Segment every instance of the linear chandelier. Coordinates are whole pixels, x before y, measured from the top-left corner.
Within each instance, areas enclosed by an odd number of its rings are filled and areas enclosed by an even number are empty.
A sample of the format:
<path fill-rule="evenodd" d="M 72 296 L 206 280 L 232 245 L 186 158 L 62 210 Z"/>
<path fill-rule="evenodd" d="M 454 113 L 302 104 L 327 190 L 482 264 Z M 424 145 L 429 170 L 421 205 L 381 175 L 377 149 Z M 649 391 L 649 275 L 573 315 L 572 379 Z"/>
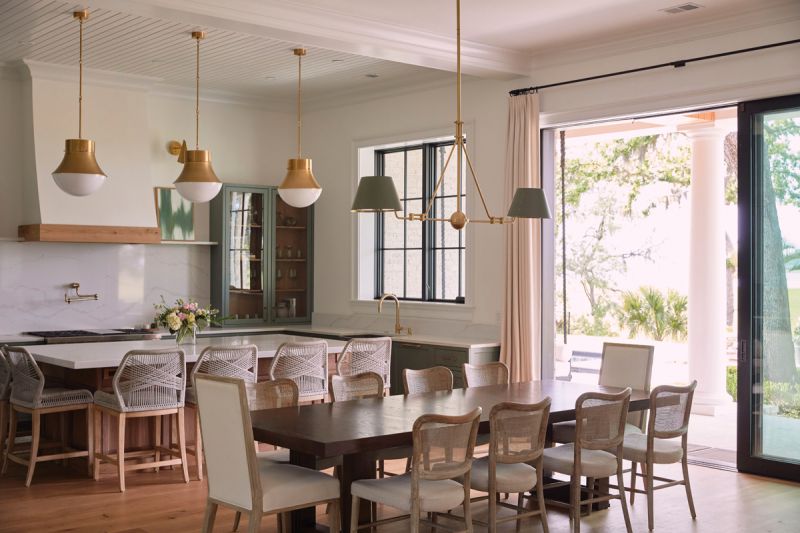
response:
<path fill-rule="evenodd" d="M 398 212 L 403 210 L 392 178 L 388 176 L 366 176 L 361 178 L 351 210 L 353 212 L 394 212 L 396 218 L 408 221 L 418 221 L 449 222 L 454 229 L 461 230 L 470 222 L 493 224 L 507 224 L 515 222 L 519 218 L 550 218 L 550 213 L 542 188 L 518 188 L 515 192 L 510 208 L 506 216 L 494 216 L 490 212 L 465 144 L 462 115 L 461 34 L 461 0 L 456 0 L 456 114 L 454 143 L 447 156 L 424 212 L 420 213 L 410 213 L 401 216 Z M 448 218 L 431 216 L 431 212 L 437 195 L 441 187 L 454 152 L 457 160 L 456 179 L 456 209 Z M 466 162 L 485 214 L 485 218 L 475 219 L 468 218 L 462 207 L 463 175 L 464 159 Z"/>

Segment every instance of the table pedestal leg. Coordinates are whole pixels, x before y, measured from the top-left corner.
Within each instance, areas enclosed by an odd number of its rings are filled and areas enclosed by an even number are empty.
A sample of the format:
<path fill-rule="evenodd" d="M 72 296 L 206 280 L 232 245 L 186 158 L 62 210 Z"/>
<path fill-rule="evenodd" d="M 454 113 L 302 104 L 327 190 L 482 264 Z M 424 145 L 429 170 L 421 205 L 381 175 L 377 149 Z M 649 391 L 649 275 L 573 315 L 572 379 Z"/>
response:
<path fill-rule="evenodd" d="M 291 512 L 291 532 L 297 533 L 317 530 L 316 523 L 316 511 L 314 507 L 310 507 L 297 510 Z M 290 449 L 290 463 L 294 465 L 301 466 L 306 468 L 315 469 L 317 460 L 315 456 L 302 453 Z"/>
<path fill-rule="evenodd" d="M 376 474 L 375 457 L 373 454 L 365 453 L 344 455 L 341 471 L 340 484 L 342 531 L 349 531 L 350 526 L 352 498 L 351 499 L 350 487 L 352 482 L 361 479 L 374 479 Z M 370 519 L 370 502 L 366 501 L 362 501 L 359 510 L 359 523 L 367 523 Z"/>

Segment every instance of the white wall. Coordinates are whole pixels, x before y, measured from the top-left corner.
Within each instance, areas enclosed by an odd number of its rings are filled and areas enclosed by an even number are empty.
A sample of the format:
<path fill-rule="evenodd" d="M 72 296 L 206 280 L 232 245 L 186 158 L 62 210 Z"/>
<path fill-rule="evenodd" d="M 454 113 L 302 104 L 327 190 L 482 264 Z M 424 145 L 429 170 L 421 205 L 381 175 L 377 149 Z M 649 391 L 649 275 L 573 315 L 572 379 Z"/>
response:
<path fill-rule="evenodd" d="M 362 306 L 352 302 L 356 295 L 354 274 L 356 265 L 353 235 L 357 216 L 372 216 L 351 214 L 350 207 L 356 189 L 358 172 L 357 151 L 359 147 L 452 134 L 454 115 L 454 85 L 310 112 L 305 120 L 308 155 L 314 158 L 315 175 L 324 189 L 316 208 L 317 223 L 315 233 L 315 313 L 327 314 L 376 313 L 374 301 Z M 470 81 L 463 88 L 463 106 L 470 153 L 489 206 L 495 215 L 504 214 L 503 195 L 507 91 L 524 82 Z M 502 228 L 479 224 L 467 226 L 467 304 L 404 304 L 403 316 L 450 318 L 484 324 L 498 324 L 503 296 L 501 292 L 503 267 Z M 470 182 L 468 192 L 468 215 L 480 216 L 477 197 Z"/>
<path fill-rule="evenodd" d="M 23 100 L 23 84 L 16 72 L 8 68 L 0 70 L 0 102 L 4 103 L 0 107 L 0 191 L 0 237 L 14 237 L 23 215 L 23 195 L 24 155 L 23 147 L 25 143 L 24 125 L 25 107 Z"/>

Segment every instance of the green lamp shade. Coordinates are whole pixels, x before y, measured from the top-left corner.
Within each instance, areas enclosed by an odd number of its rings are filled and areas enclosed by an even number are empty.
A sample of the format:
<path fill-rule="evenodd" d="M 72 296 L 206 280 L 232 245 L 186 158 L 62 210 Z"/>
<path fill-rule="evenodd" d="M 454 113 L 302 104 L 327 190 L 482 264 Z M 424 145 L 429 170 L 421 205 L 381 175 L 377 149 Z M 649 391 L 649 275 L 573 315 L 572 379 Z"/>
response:
<path fill-rule="evenodd" d="M 552 217 L 542 188 L 518 188 L 515 193 L 510 207 L 508 213 L 508 217 L 523 218 L 548 219 Z"/>
<path fill-rule="evenodd" d="M 392 178 L 388 176 L 366 176 L 361 178 L 351 209 L 352 212 L 368 212 L 401 211 L 402 207 Z"/>

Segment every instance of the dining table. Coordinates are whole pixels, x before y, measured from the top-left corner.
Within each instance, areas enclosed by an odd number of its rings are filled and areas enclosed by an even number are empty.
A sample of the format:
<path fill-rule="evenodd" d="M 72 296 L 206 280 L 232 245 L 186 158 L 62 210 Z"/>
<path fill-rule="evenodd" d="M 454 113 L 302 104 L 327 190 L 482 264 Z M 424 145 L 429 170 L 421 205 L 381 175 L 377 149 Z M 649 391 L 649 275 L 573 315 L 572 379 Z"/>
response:
<path fill-rule="evenodd" d="M 478 433 L 489 433 L 489 415 L 493 406 L 501 402 L 536 403 L 548 396 L 551 400 L 549 424 L 575 419 L 575 401 L 586 392 L 618 393 L 623 389 L 556 380 L 540 380 L 527 382 L 458 389 L 450 391 L 325 403 L 256 411 L 251 414 L 255 440 L 289 449 L 291 464 L 313 468 L 322 460 L 341 457 L 340 475 L 342 532 L 349 530 L 351 507 L 350 484 L 359 479 L 374 478 L 376 474 L 375 462 L 378 451 L 398 446 L 411 446 L 413 422 L 422 415 L 432 413 L 450 415 L 466 414 L 477 407 L 483 408 Z M 311 508 L 292 512 L 292 532 L 325 530 L 322 526 L 317 526 L 315 510 Z M 649 407 L 649 394 L 643 391 L 632 391 L 629 411 L 644 410 Z M 370 506 L 361 506 L 359 521 L 365 524 L 369 519 Z"/>

